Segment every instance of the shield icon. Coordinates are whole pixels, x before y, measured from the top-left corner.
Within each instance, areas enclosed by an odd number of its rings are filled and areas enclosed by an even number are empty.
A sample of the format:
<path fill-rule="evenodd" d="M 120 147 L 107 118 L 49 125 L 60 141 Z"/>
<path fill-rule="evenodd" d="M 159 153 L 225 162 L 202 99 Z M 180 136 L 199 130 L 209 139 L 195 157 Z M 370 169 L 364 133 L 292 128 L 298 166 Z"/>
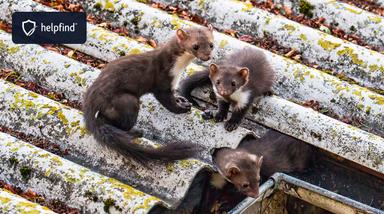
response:
<path fill-rule="evenodd" d="M 30 36 L 35 32 L 36 26 L 36 22 L 28 19 L 28 20 L 22 22 L 22 29 L 25 34 L 25 35 L 29 37 Z"/>

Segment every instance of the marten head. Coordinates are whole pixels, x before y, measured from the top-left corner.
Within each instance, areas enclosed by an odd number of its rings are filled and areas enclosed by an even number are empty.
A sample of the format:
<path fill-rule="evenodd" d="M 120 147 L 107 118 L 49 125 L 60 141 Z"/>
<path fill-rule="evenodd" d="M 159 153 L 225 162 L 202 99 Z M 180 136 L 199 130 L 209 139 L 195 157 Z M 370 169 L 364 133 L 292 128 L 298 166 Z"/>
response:
<path fill-rule="evenodd" d="M 228 149 L 228 147 L 224 153 L 217 153 L 218 156 L 222 155 L 224 156 L 217 158 L 221 160 L 213 160 L 219 168 L 220 173 L 230 182 L 235 186 L 237 190 L 250 197 L 257 198 L 259 194 L 260 172 L 261 167 L 263 158 L 245 151 L 237 149 Z"/>
<path fill-rule="evenodd" d="M 193 55 L 197 58 L 201 60 L 206 61 L 210 60 L 211 56 L 211 53 L 214 47 L 213 40 L 213 29 L 212 25 L 210 25 L 206 28 L 191 28 L 183 30 L 179 28 L 176 32 L 176 34 L 177 40 L 180 46 L 187 52 Z"/>
<path fill-rule="evenodd" d="M 211 64 L 209 67 L 210 73 L 209 75 L 212 82 L 213 88 L 215 93 L 225 98 L 227 98 L 247 83 L 249 78 L 249 69 L 245 67 L 230 66 L 222 65 L 219 66 L 215 64 Z"/>

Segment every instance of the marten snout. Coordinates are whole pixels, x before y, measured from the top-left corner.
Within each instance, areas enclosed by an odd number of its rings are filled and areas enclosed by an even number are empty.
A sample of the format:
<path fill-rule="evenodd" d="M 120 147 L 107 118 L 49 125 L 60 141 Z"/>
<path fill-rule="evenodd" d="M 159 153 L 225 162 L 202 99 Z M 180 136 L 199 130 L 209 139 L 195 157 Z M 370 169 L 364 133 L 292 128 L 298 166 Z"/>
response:
<path fill-rule="evenodd" d="M 230 91 L 232 90 L 221 90 L 220 89 L 219 94 L 224 97 L 230 96 L 232 92 Z"/>

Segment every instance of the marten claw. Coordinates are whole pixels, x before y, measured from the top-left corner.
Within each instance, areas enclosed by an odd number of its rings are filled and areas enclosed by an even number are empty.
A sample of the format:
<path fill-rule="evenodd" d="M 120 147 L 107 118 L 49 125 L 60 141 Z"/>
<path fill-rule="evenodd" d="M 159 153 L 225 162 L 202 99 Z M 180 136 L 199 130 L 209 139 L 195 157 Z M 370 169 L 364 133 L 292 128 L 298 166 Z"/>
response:
<path fill-rule="evenodd" d="M 181 108 L 191 110 L 189 109 L 193 106 L 192 105 L 186 98 L 179 96 L 176 97 L 176 102 Z"/>
<path fill-rule="evenodd" d="M 221 122 L 225 120 L 226 118 L 226 116 L 219 114 L 216 113 L 214 117 L 216 123 L 217 122 Z"/>
<path fill-rule="evenodd" d="M 225 122 L 224 126 L 226 130 L 230 132 L 238 128 L 240 123 L 238 122 L 229 121 Z"/>

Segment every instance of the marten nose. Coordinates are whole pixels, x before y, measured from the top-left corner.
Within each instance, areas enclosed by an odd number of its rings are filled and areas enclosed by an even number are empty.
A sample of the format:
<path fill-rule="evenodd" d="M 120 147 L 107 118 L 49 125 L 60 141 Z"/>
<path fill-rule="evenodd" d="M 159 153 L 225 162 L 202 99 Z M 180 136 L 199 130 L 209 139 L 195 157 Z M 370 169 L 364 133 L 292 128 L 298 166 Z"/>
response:
<path fill-rule="evenodd" d="M 257 190 L 252 190 L 254 191 L 250 191 L 245 194 L 250 197 L 257 198 L 259 195 L 259 191 Z"/>
<path fill-rule="evenodd" d="M 228 90 L 221 90 L 220 93 L 222 96 L 226 96 L 230 95 L 230 91 Z"/>
<path fill-rule="evenodd" d="M 204 61 L 207 61 L 211 59 L 211 58 L 208 54 L 208 56 L 201 57 L 200 59 Z"/>

